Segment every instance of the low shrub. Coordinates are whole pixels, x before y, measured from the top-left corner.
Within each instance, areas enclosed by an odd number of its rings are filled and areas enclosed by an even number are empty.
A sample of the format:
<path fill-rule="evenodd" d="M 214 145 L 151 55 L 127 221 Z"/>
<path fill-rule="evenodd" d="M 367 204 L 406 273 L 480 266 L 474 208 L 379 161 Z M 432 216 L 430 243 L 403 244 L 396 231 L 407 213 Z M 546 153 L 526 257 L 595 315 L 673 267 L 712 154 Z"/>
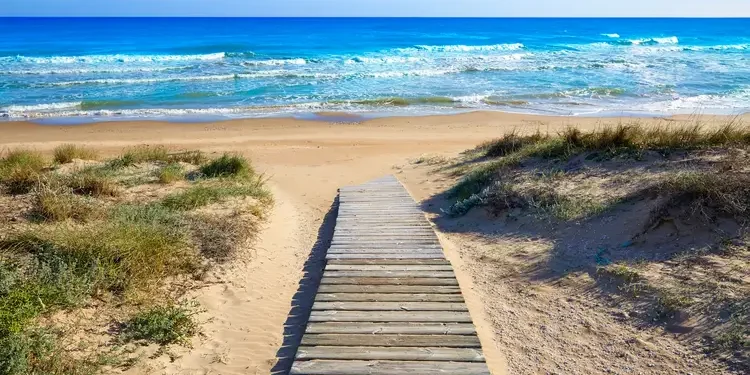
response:
<path fill-rule="evenodd" d="M 200 170 L 202 174 L 209 178 L 224 177 L 251 177 L 254 175 L 254 171 L 249 161 L 243 157 L 234 155 L 225 154 L 219 158 L 213 160 L 202 166 Z"/>
<path fill-rule="evenodd" d="M 46 162 L 40 153 L 33 151 L 20 149 L 8 152 L 4 157 L 0 158 L 0 184 L 4 185 L 7 191 L 12 194 L 24 194 L 29 192 L 38 181 L 42 170 L 47 166 Z"/>
<path fill-rule="evenodd" d="M 141 312 L 128 321 L 124 323 L 121 335 L 121 339 L 125 341 L 142 340 L 163 345 L 179 343 L 180 344 L 187 344 L 190 337 L 194 336 L 198 331 L 198 326 L 194 319 L 196 313 L 186 306 L 176 305 L 167 305 L 165 306 L 160 306 Z"/>

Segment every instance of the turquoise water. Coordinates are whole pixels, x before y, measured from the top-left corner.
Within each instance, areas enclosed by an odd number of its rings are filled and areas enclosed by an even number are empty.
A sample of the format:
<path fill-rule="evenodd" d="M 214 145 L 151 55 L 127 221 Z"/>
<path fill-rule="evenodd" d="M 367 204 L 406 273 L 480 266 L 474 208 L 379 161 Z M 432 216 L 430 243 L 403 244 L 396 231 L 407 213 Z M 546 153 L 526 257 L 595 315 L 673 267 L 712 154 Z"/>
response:
<path fill-rule="evenodd" d="M 443 113 L 479 109 L 526 113 L 584 115 L 706 113 L 735 114 L 750 110 L 750 19 L 64 19 L 0 18 L 0 116 L 9 119 L 77 117 L 84 118 L 243 117 L 290 115 L 329 111 L 343 111 L 378 115 Z"/>

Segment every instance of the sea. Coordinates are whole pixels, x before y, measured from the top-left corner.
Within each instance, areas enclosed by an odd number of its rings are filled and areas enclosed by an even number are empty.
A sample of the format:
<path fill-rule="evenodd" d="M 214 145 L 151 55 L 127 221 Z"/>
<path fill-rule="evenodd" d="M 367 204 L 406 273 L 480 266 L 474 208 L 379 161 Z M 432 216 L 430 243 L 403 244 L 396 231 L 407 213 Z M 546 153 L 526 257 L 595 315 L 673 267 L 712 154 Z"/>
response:
<path fill-rule="evenodd" d="M 156 119 L 185 118 L 200 119 L 295 116 L 327 112 L 344 112 L 370 116 L 441 114 L 480 110 L 571 116 L 625 116 L 687 114 L 740 114 L 750 110 L 750 19 L 658 19 L 442 18 L 0 18 L 0 119 Z"/>

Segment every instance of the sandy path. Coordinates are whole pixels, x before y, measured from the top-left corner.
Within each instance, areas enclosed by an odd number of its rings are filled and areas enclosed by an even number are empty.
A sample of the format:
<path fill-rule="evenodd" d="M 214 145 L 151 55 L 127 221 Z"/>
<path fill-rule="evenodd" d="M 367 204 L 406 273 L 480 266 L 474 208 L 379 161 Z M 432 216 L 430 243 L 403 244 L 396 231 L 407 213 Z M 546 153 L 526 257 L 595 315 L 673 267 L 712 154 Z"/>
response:
<path fill-rule="evenodd" d="M 192 293 L 205 310 L 204 336 L 196 340 L 194 350 L 176 349 L 172 361 L 166 356 L 148 362 L 130 373 L 177 374 L 268 374 L 276 363 L 276 355 L 284 339 L 284 327 L 307 260 L 318 238 L 318 232 L 340 186 L 364 182 L 391 173 L 396 174 L 416 198 L 423 199 L 428 193 L 429 178 L 404 167 L 412 160 L 424 154 L 453 155 L 514 128 L 529 131 L 538 129 L 555 131 L 573 123 L 585 127 L 599 126 L 603 120 L 542 117 L 493 113 L 474 113 L 454 116 L 380 119 L 358 124 L 339 124 L 281 119 L 246 120 L 201 124 L 181 124 L 146 122 L 122 122 L 75 126 L 41 126 L 23 123 L 0 123 L 0 148 L 30 147 L 49 152 L 58 144 L 71 142 L 92 145 L 102 150 L 105 155 L 115 154 L 125 146 L 137 144 L 165 144 L 176 148 L 199 149 L 209 152 L 239 152 L 251 157 L 258 170 L 269 176 L 277 203 L 251 259 L 218 270 L 217 282 Z M 447 256 L 452 262 L 476 324 L 491 371 L 496 375 L 505 374 L 506 364 L 480 294 L 476 292 L 471 274 L 462 260 L 459 246 L 441 234 Z"/>

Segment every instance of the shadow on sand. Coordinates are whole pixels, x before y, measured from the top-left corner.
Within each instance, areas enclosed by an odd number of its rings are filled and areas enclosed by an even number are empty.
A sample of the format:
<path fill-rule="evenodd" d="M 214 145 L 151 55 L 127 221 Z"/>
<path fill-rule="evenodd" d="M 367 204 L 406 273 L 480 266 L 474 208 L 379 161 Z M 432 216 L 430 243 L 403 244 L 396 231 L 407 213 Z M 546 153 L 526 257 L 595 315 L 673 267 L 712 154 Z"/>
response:
<path fill-rule="evenodd" d="M 298 289 L 292 300 L 291 307 L 284 325 L 284 337 L 283 342 L 276 355 L 277 361 L 270 374 L 288 374 L 290 370 L 307 324 L 312 306 L 324 270 L 326 252 L 330 245 L 334 232 L 338 211 L 339 201 L 337 196 L 324 218 L 322 225 L 318 231 L 317 239 L 303 268 L 304 274 L 298 285 Z"/>

